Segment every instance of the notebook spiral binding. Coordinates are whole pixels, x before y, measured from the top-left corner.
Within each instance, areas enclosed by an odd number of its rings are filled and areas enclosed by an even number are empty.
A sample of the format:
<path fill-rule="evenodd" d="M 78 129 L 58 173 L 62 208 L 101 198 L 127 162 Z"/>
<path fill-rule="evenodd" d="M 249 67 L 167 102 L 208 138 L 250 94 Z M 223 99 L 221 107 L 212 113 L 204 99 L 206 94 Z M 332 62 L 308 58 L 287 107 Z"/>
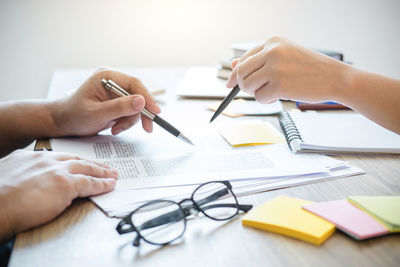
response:
<path fill-rule="evenodd" d="M 283 131 L 287 143 L 289 147 L 292 151 L 297 151 L 297 147 L 295 147 L 298 143 L 303 141 L 302 137 L 297 128 L 289 113 L 285 111 L 284 111 L 279 114 L 278 120 Z"/>

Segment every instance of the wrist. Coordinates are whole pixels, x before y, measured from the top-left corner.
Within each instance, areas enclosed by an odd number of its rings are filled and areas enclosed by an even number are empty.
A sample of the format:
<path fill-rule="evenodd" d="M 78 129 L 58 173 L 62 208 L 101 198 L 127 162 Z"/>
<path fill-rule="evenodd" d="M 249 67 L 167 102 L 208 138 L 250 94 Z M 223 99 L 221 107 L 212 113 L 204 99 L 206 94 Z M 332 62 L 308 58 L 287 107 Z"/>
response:
<path fill-rule="evenodd" d="M 56 137 L 69 136 L 68 132 L 65 128 L 64 130 L 65 120 L 65 116 L 63 115 L 65 112 L 65 107 L 64 109 L 65 104 L 65 100 L 63 99 L 59 99 L 59 100 L 47 102 L 45 106 L 47 108 L 50 119 L 49 120 L 48 134 L 47 137 Z"/>
<path fill-rule="evenodd" d="M 352 96 L 356 87 L 355 84 L 358 70 L 351 66 L 344 63 L 339 63 L 342 65 L 337 78 L 336 80 L 337 82 L 334 90 L 333 99 L 336 102 L 341 103 L 348 106 L 350 103 L 351 98 L 352 100 Z"/>

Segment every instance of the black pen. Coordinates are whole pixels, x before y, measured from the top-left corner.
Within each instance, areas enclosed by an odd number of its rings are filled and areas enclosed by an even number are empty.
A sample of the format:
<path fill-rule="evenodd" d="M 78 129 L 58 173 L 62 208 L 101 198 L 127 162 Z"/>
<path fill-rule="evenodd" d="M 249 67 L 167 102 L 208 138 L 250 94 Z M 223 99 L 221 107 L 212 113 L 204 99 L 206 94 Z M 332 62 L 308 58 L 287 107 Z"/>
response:
<path fill-rule="evenodd" d="M 161 127 L 173 135 L 185 142 L 189 144 L 194 145 L 190 140 L 186 137 L 177 129 L 169 123 L 157 115 L 154 114 L 149 111 L 145 108 L 140 112 L 144 115 L 153 121 Z M 105 88 L 111 91 L 119 96 L 126 96 L 130 95 L 127 91 L 122 88 L 112 80 L 108 80 L 102 79 L 101 82 Z"/>
<path fill-rule="evenodd" d="M 224 99 L 215 112 L 210 121 L 210 123 L 216 118 L 218 117 L 234 98 L 238 93 L 239 93 L 240 89 L 238 85 L 236 85 L 231 91 Z"/>

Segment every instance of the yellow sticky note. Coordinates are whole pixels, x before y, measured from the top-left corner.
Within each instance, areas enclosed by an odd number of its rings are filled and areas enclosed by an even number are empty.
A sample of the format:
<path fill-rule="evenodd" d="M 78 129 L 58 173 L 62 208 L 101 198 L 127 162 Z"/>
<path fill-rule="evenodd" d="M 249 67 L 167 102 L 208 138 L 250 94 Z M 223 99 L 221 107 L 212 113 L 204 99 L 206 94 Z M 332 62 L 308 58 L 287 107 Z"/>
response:
<path fill-rule="evenodd" d="M 279 143 L 284 143 L 285 141 L 283 136 L 270 122 L 262 121 L 242 121 L 240 122 L 234 122 L 227 124 L 220 125 L 218 128 L 218 132 L 227 140 L 230 145 L 235 146 L 257 145 L 261 145 Z"/>
<path fill-rule="evenodd" d="M 366 212 L 372 216 L 380 222 L 391 232 L 400 232 L 400 196 L 351 196 L 353 197 L 348 197 L 348 201 L 362 210 Z"/>
<path fill-rule="evenodd" d="M 285 196 L 280 196 L 257 207 L 244 216 L 242 223 L 243 225 L 257 228 L 281 234 L 303 240 L 318 245 L 322 244 L 326 239 L 332 235 L 335 229 L 335 225 L 320 217 L 302 209 L 302 206 L 314 202 Z"/>

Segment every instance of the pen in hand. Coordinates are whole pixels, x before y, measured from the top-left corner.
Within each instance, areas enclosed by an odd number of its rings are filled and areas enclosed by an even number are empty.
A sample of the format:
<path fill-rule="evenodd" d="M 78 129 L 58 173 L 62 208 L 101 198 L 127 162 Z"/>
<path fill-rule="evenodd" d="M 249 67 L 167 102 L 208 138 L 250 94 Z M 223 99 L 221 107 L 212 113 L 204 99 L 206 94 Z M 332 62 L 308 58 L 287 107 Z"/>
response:
<path fill-rule="evenodd" d="M 189 144 L 194 145 L 192 142 L 177 129 L 169 123 L 157 115 L 152 113 L 145 108 L 140 112 L 144 115 L 153 121 L 161 127 L 173 135 L 185 142 Z M 101 82 L 105 88 L 109 90 L 115 94 L 119 96 L 126 96 L 130 95 L 127 91 L 122 88 L 112 80 L 108 80 L 102 79 Z"/>
<path fill-rule="evenodd" d="M 236 85 L 231 91 L 224 99 L 215 112 L 210 121 L 210 123 L 216 118 L 218 117 L 234 98 L 238 93 L 239 93 L 240 89 L 238 85 Z"/>

